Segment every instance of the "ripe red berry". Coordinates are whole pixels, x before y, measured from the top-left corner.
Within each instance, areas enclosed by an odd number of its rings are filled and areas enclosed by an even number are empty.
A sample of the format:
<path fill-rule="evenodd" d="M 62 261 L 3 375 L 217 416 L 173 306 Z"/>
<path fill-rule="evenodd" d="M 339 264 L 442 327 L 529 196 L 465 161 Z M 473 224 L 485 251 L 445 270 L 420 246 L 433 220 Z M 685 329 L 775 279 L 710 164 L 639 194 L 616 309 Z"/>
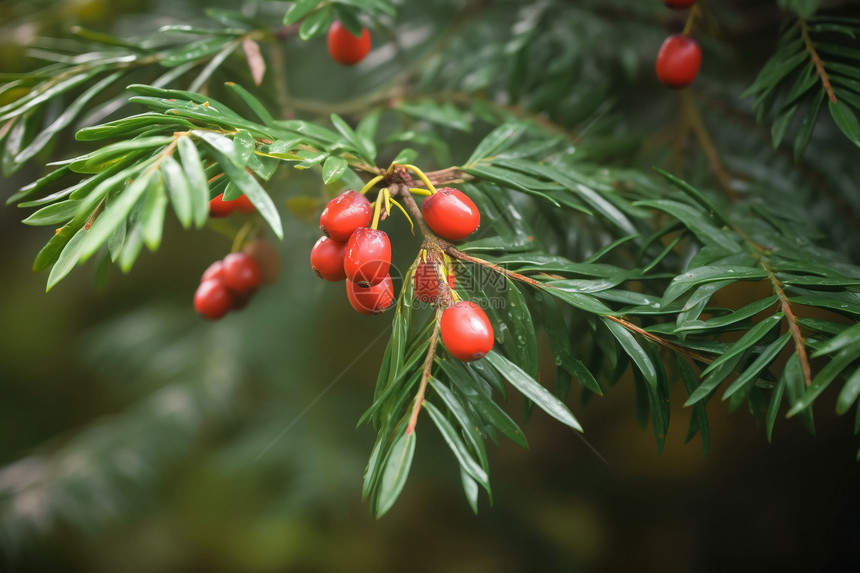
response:
<path fill-rule="evenodd" d="M 347 243 L 336 241 L 328 237 L 321 237 L 315 244 L 311 250 L 310 255 L 310 260 L 313 272 L 318 276 L 326 280 L 334 282 L 344 280 L 347 276 L 344 270 L 344 258 L 346 253 Z"/>
<path fill-rule="evenodd" d="M 223 192 L 209 201 L 209 215 L 212 217 L 225 217 L 232 213 L 235 209 L 235 204 L 232 202 L 225 202 L 223 199 Z"/>
<path fill-rule="evenodd" d="M 457 241 L 464 239 L 476 230 L 480 224 L 480 214 L 475 203 L 459 190 L 454 188 L 441 188 L 434 194 L 424 199 L 421 207 L 423 216 L 429 227 L 438 235 L 448 240 Z"/>
<path fill-rule="evenodd" d="M 659 81 L 669 87 L 677 89 L 684 88 L 693 82 L 699 71 L 702 57 L 701 48 L 695 40 L 684 34 L 676 34 L 668 37 L 662 45 L 658 53 L 656 63 L 656 71 Z"/>
<path fill-rule="evenodd" d="M 697 2 L 694 0 L 662 0 L 664 5 L 672 9 L 678 10 L 682 10 L 688 8 Z"/>
<path fill-rule="evenodd" d="M 218 280 L 223 282 L 223 261 L 215 261 L 205 270 L 201 278 L 201 283 L 210 280 Z"/>
<path fill-rule="evenodd" d="M 346 242 L 358 227 L 366 227 L 370 225 L 373 214 L 373 209 L 366 196 L 351 190 L 340 194 L 329 202 L 324 209 L 320 217 L 320 229 L 326 235 L 337 241 Z"/>
<path fill-rule="evenodd" d="M 355 230 L 348 240 L 344 262 L 344 269 L 347 278 L 361 286 L 366 287 L 378 284 L 389 274 L 391 258 L 391 247 L 389 239 L 385 232 L 364 227 Z"/>
<path fill-rule="evenodd" d="M 417 266 L 414 274 L 413 285 L 414 283 L 413 298 L 418 301 L 432 304 L 436 302 L 438 294 L 438 280 L 432 259 L 428 258 L 428 261 L 421 260 Z M 448 273 L 447 280 L 449 287 L 453 289 L 455 284 L 455 276 Z"/>
<path fill-rule="evenodd" d="M 333 60 L 345 66 L 352 66 L 363 60 L 370 50 L 371 46 L 371 41 L 370 34 L 367 28 L 363 28 L 361 36 L 357 37 L 347 30 L 340 21 L 334 21 L 330 27 L 327 39 L 328 51 Z"/>
<path fill-rule="evenodd" d="M 259 266 L 253 257 L 245 253 L 239 252 L 230 254 L 224 257 L 222 275 L 225 286 L 231 291 L 239 295 L 252 293 L 259 287 L 261 278 Z"/>
<path fill-rule="evenodd" d="M 211 320 L 215 320 L 220 318 L 227 314 L 233 307 L 233 299 L 231 293 L 221 280 L 214 279 L 202 281 L 197 289 L 194 296 L 194 306 L 196 311 L 205 318 Z"/>
<path fill-rule="evenodd" d="M 368 287 L 362 287 L 347 278 L 346 283 L 347 296 L 352 307 L 360 313 L 368 315 L 377 314 L 385 311 L 392 303 L 394 299 L 394 295 L 393 284 L 390 276 L 386 276 L 382 281 L 375 285 Z"/>
<path fill-rule="evenodd" d="M 254 213 L 256 210 L 255 206 L 253 205 L 246 195 L 242 194 L 239 197 L 232 201 L 228 202 L 233 204 L 236 211 L 247 214 Z"/>
<path fill-rule="evenodd" d="M 494 344 L 494 333 L 490 322 L 485 312 L 476 304 L 470 301 L 461 301 L 446 309 L 442 314 L 440 327 L 443 342 L 448 351 L 457 359 L 466 362 L 480 359 L 492 349 Z"/>

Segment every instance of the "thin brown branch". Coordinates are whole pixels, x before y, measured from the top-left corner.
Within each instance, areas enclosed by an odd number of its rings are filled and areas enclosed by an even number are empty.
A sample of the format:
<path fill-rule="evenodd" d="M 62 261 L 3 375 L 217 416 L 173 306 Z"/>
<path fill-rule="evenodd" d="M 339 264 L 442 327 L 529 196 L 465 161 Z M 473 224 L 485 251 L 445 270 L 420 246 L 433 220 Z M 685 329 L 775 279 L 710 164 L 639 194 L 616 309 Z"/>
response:
<path fill-rule="evenodd" d="M 836 103 L 837 99 L 834 92 L 828 75 L 825 69 L 824 64 L 817 51 L 809 33 L 807 24 L 805 20 L 799 18 L 799 23 L 802 37 L 822 84 L 831 102 Z"/>
<path fill-rule="evenodd" d="M 736 202 L 739 197 L 731 185 L 731 179 L 720 158 L 719 153 L 710 135 L 702 117 L 689 92 L 684 90 L 681 94 L 682 112 L 707 158 L 711 170 L 714 174 L 725 194 L 731 202 Z"/>
<path fill-rule="evenodd" d="M 784 291 L 783 286 L 764 259 L 760 258 L 759 263 L 768 275 L 768 277 L 773 286 L 774 292 L 780 300 L 781 308 L 784 314 L 789 330 L 794 341 L 795 351 L 800 361 L 805 383 L 808 387 L 812 381 L 811 369 L 803 337 L 797 322 L 797 318 L 792 309 L 789 301 Z"/>
<path fill-rule="evenodd" d="M 436 308 L 435 324 L 428 349 L 423 368 L 422 375 L 418 391 L 416 394 L 408 424 L 405 433 L 407 435 L 411 434 L 415 428 L 420 410 L 423 404 L 427 386 L 429 382 L 431 371 L 440 332 L 440 325 L 439 321 L 441 312 L 441 305 Z"/>

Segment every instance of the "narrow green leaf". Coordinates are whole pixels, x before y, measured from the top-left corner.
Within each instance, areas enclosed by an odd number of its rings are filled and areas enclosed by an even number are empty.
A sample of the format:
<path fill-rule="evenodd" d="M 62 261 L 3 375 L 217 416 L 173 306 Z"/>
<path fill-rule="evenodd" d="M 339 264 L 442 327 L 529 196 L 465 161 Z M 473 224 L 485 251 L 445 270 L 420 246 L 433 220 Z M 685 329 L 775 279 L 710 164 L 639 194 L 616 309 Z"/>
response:
<path fill-rule="evenodd" d="M 476 457 L 484 471 L 489 471 L 489 463 L 481 434 L 478 427 L 479 425 L 476 421 L 472 419 L 467 409 L 458 399 L 455 393 L 435 378 L 431 377 L 430 384 L 453 416 L 456 419 L 462 430 L 462 434 L 471 447 L 471 451 Z"/>
<path fill-rule="evenodd" d="M 729 398 L 748 384 L 753 382 L 761 371 L 765 369 L 776 357 L 785 346 L 791 338 L 791 332 L 786 332 L 763 350 L 752 364 L 748 366 L 744 372 L 727 388 L 722 397 L 722 401 Z"/>
<path fill-rule="evenodd" d="M 481 466 L 473 459 L 466 446 L 454 428 L 441 412 L 430 402 L 425 400 L 423 407 L 427 412 L 442 435 L 451 450 L 454 454 L 463 470 L 490 493 L 490 488 L 487 474 Z"/>
<path fill-rule="evenodd" d="M 287 11 L 284 16 L 283 22 L 286 26 L 297 22 L 318 6 L 320 0 L 297 0 Z"/>
<path fill-rule="evenodd" d="M 182 167 L 190 188 L 189 196 L 192 219 L 197 228 L 201 228 L 207 221 L 209 212 L 209 185 L 198 150 L 190 137 L 185 136 L 178 138 L 177 146 L 182 163 Z"/>
<path fill-rule="evenodd" d="M 696 428 L 702 439 L 703 457 L 707 456 L 709 450 L 710 440 L 708 419 L 704 402 L 699 401 L 695 404 L 692 411 L 690 429 Z M 696 390 L 699 384 L 698 378 L 690 365 L 684 357 L 679 354 L 674 354 L 675 359 L 682 381 L 690 398 Z M 685 443 L 691 439 L 695 435 L 695 431 L 688 430 Z"/>
<path fill-rule="evenodd" d="M 723 354 L 713 362 L 702 372 L 702 376 L 705 376 L 729 360 L 750 348 L 774 327 L 784 316 L 782 312 L 779 312 L 774 315 L 766 318 L 761 321 L 744 334 L 737 342 L 733 343 L 728 351 Z"/>
<path fill-rule="evenodd" d="M 583 432 L 582 427 L 566 405 L 545 388 L 527 374 L 518 366 L 500 354 L 492 351 L 484 358 L 519 391 L 552 417 L 578 431 Z"/>
<path fill-rule="evenodd" d="M 231 182 L 239 187 L 267 222 L 278 238 L 283 238 L 283 229 L 280 216 L 270 196 L 262 188 L 253 176 L 247 172 L 241 162 L 239 153 L 231 140 L 215 133 L 195 130 L 191 133 L 201 139 L 207 147 L 209 151 L 223 169 Z"/>
<path fill-rule="evenodd" d="M 846 413 L 860 394 L 860 368 L 858 368 L 847 380 L 837 399 L 836 410 L 840 415 Z"/>
<path fill-rule="evenodd" d="M 829 99 L 828 103 L 830 114 L 836 124 L 847 138 L 856 145 L 860 147 L 860 123 L 851 108 L 840 100 L 835 102 Z"/>
<path fill-rule="evenodd" d="M 77 214 L 80 205 L 80 201 L 69 200 L 47 206 L 40 209 L 22 221 L 24 224 L 36 226 L 56 225 L 65 224 L 74 218 Z"/>
<path fill-rule="evenodd" d="M 329 156 L 323 164 L 322 170 L 323 180 L 325 184 L 330 184 L 339 180 L 348 168 L 348 164 L 347 160 L 336 156 Z"/>
<path fill-rule="evenodd" d="M 720 281 L 723 286 L 727 283 L 721 281 L 756 280 L 767 278 L 767 273 L 762 268 L 715 265 L 711 265 L 688 270 L 672 279 L 663 296 L 663 305 L 668 304 L 695 286 L 705 283 Z"/>
<path fill-rule="evenodd" d="M 666 212 L 684 223 L 696 236 L 702 243 L 718 246 L 730 253 L 739 252 L 742 248 L 736 235 L 715 226 L 707 217 L 705 213 L 689 205 L 677 201 L 666 199 L 655 199 L 635 202 L 633 206 L 649 207 Z"/>
<path fill-rule="evenodd" d="M 24 163 L 33 157 L 40 151 L 53 139 L 56 134 L 69 125 L 85 106 L 96 96 L 121 76 L 122 72 L 117 72 L 104 78 L 92 86 L 71 103 L 66 106 L 64 112 L 45 129 L 25 148 L 16 155 L 14 161 L 18 163 Z"/>
<path fill-rule="evenodd" d="M 478 161 L 492 156 L 512 146 L 526 131 L 526 125 L 519 123 L 506 123 L 496 128 L 480 142 L 464 165 L 468 167 L 474 166 Z"/>
<path fill-rule="evenodd" d="M 156 173 L 153 177 L 146 196 L 140 215 L 141 230 L 144 243 L 150 251 L 156 251 L 160 245 L 163 231 L 165 212 L 168 200 L 165 191 L 164 183 L 160 173 Z"/>
<path fill-rule="evenodd" d="M 773 429 L 780 405 L 785 389 L 785 378 L 781 377 L 777 384 L 773 389 L 769 401 L 766 416 L 766 433 L 768 442 L 772 442 Z"/>
<path fill-rule="evenodd" d="M 403 434 L 394 442 L 389 452 L 381 478 L 376 514 L 377 518 L 381 517 L 391 509 L 405 485 L 414 455 L 417 437 L 414 431 L 410 434 Z"/>
<path fill-rule="evenodd" d="M 335 127 L 358 153 L 362 159 L 373 165 L 376 157 L 376 150 L 371 142 L 361 137 L 341 118 L 336 114 L 331 114 L 331 119 L 332 123 Z"/>
<path fill-rule="evenodd" d="M 477 482 L 469 476 L 469 475 L 461 466 L 460 472 L 463 489 L 470 507 L 475 514 L 478 515 L 478 502 L 479 488 Z"/>
<path fill-rule="evenodd" d="M 192 223 L 191 194 L 191 189 L 190 184 L 178 162 L 171 155 L 163 157 L 160 168 L 173 209 L 179 221 L 183 228 L 188 229 Z"/>
<path fill-rule="evenodd" d="M 84 261 L 93 254 L 105 243 L 120 223 L 126 219 L 134 206 L 147 190 L 154 175 L 153 171 L 146 169 L 137 178 L 117 195 L 97 218 L 94 224 L 86 234 L 86 238 L 81 246 L 81 257 Z"/>
<path fill-rule="evenodd" d="M 656 391 L 658 379 L 658 375 L 657 368 L 649 356 L 646 350 L 641 346 L 632 333 L 621 325 L 605 317 L 600 317 L 603 323 L 616 339 L 622 348 L 630 357 L 643 377 L 650 387 L 650 391 Z"/>
<path fill-rule="evenodd" d="M 86 232 L 81 228 L 69 239 L 67 243 L 60 253 L 49 274 L 46 291 L 49 291 L 72 270 L 81 258 L 83 244 L 86 238 Z"/>
<path fill-rule="evenodd" d="M 813 358 L 818 358 L 827 354 L 831 354 L 840 350 L 848 346 L 856 345 L 860 345 L 860 324 L 854 324 L 839 333 L 839 334 L 817 347 L 815 351 L 811 356 Z"/>
<path fill-rule="evenodd" d="M 331 5 L 328 4 L 308 15 L 302 23 L 299 30 L 300 38 L 304 41 L 308 40 L 322 34 L 328 30 L 334 19 L 334 12 Z"/>
<path fill-rule="evenodd" d="M 802 394 L 793 401 L 792 405 L 787 414 L 788 417 L 794 416 L 811 405 L 814 401 L 844 369 L 860 356 L 860 345 L 854 345 L 842 349 L 825 364 Z"/>
<path fill-rule="evenodd" d="M 223 37 L 216 37 L 203 39 L 167 51 L 162 54 L 161 65 L 168 67 L 174 67 L 187 62 L 200 59 L 213 54 L 224 48 L 225 43 Z"/>
<path fill-rule="evenodd" d="M 710 330 L 717 330 L 737 323 L 752 317 L 772 306 L 779 300 L 775 294 L 765 299 L 754 302 L 724 316 L 717 317 L 703 321 L 689 322 L 678 325 L 674 332 L 698 332 Z"/>

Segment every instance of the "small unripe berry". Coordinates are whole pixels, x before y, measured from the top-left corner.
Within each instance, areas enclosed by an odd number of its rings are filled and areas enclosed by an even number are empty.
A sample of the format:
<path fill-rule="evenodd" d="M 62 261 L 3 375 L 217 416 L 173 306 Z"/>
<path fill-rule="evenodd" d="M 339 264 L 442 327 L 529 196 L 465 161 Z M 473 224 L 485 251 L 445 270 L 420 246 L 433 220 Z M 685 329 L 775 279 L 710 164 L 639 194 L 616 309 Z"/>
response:
<path fill-rule="evenodd" d="M 690 7 L 697 2 L 694 0 L 662 0 L 664 5 L 672 9 L 678 10 L 682 10 Z"/>
<path fill-rule="evenodd" d="M 434 194 L 423 200 L 421 208 L 424 219 L 433 232 L 443 238 L 453 241 L 458 241 L 466 238 L 480 226 L 480 213 L 473 201 L 456 188 L 441 188 Z"/>
<path fill-rule="evenodd" d="M 318 276 L 328 281 L 334 282 L 344 280 L 347 276 L 344 270 L 344 258 L 346 253 L 347 243 L 336 241 L 328 237 L 321 237 L 315 244 L 311 250 L 310 255 L 310 260 L 313 272 Z"/>
<path fill-rule="evenodd" d="M 494 347 L 494 333 L 490 322 L 485 312 L 476 304 L 470 301 L 461 301 L 443 311 L 440 322 L 441 335 L 444 344 L 448 351 L 457 359 L 465 362 L 477 360 L 483 357 Z"/>
<path fill-rule="evenodd" d="M 360 37 L 356 37 L 349 31 L 343 25 L 340 21 L 334 21 L 328 30 L 327 43 L 329 53 L 333 60 L 345 66 L 352 66 L 364 59 L 371 49 L 371 41 L 370 34 L 367 28 L 363 28 Z"/>
<path fill-rule="evenodd" d="M 378 314 L 385 311 L 392 303 L 394 299 L 394 295 L 393 284 L 390 276 L 386 276 L 382 281 L 375 285 L 368 287 L 362 287 L 347 278 L 346 283 L 347 296 L 350 303 L 353 308 L 360 313 L 368 315 Z"/>
<path fill-rule="evenodd" d="M 365 196 L 357 192 L 349 190 L 332 199 L 325 207 L 320 217 L 320 230 L 326 235 L 337 241 L 346 242 L 358 227 L 366 227 L 370 225 L 373 215 L 373 208 Z"/>
<path fill-rule="evenodd" d="M 215 320 L 220 318 L 227 314 L 233 307 L 233 299 L 231 293 L 222 281 L 215 279 L 203 281 L 196 290 L 194 297 L 194 306 L 196 311 L 205 318 L 211 320 Z"/>
<path fill-rule="evenodd" d="M 656 63 L 656 73 L 659 81 L 668 87 L 678 89 L 683 88 L 691 84 L 698 74 L 701 64 L 702 55 L 700 46 L 695 40 L 684 34 L 676 34 L 668 37 L 662 45 L 658 53 Z"/>
<path fill-rule="evenodd" d="M 256 260 L 251 256 L 245 253 L 239 252 L 230 254 L 224 257 L 222 275 L 225 286 L 233 292 L 237 294 L 248 294 L 252 293 L 259 287 L 261 279 L 260 270 Z"/>
<path fill-rule="evenodd" d="M 344 260 L 344 269 L 347 278 L 361 286 L 367 287 L 378 284 L 389 274 L 391 258 L 391 246 L 387 234 L 383 231 L 371 229 L 367 227 L 362 227 L 355 230 L 349 239 Z"/>

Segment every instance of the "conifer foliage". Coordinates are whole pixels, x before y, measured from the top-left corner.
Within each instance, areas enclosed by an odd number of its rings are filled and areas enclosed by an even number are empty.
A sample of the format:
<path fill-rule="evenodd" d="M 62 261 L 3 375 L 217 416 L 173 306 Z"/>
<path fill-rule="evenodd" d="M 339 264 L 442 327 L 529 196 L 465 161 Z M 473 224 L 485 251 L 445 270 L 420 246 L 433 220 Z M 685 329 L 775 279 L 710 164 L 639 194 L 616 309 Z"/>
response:
<path fill-rule="evenodd" d="M 159 250 L 167 217 L 191 233 L 214 227 L 210 201 L 248 201 L 243 213 L 224 213 L 242 224 L 233 249 L 240 252 L 258 234 L 282 239 L 285 225 L 306 225 L 293 215 L 298 197 L 287 185 L 272 184 L 286 169 L 316 173 L 333 203 L 350 191 L 365 207 L 359 224 L 330 233 L 309 253 L 315 272 L 329 281 L 346 280 L 348 299 L 359 312 L 382 315 L 392 328 L 369 407 L 359 421 L 376 429 L 362 491 L 377 517 L 391 509 L 407 482 L 419 436 L 435 428 L 452 452 L 468 503 L 477 513 L 482 492 L 492 500 L 487 444 L 505 438 L 527 448 L 526 431 L 501 405 L 512 391 L 524 395 L 527 417 L 536 407 L 559 422 L 559 431 L 583 431 L 575 413 L 619 383 L 636 385 L 638 421 L 651 425 L 659 451 L 670 428 L 668 390 L 679 383 L 686 389 L 689 421 L 674 419 L 670 427 L 709 448 L 707 403 L 722 400 L 758 419 L 769 440 L 777 426 L 797 420 L 814 432 L 813 415 L 853 415 L 860 434 L 860 268 L 852 262 L 860 252 L 857 228 L 860 130 L 860 15 L 848 3 L 784 0 L 776 2 L 515 1 L 433 2 L 434 9 L 390 0 L 299 0 L 289 5 L 280 26 L 270 26 L 276 3 L 255 3 L 259 13 L 208 10 L 208 25 L 168 25 L 140 39 L 75 28 L 63 40 L 40 39 L 27 53 L 43 66 L 0 76 L 0 165 L 8 177 L 27 164 L 46 166 L 42 177 L 9 195 L 6 202 L 28 210 L 24 224 L 48 227 L 33 269 L 45 272 L 49 291 L 90 259 L 130 272 L 143 249 Z M 295 97 L 284 79 L 284 50 L 322 48 L 335 29 L 337 61 L 355 84 L 336 104 Z M 421 243 L 418 249 L 392 241 L 384 255 L 360 250 L 396 216 L 408 220 Z M 658 82 L 654 65 L 662 39 L 672 35 L 696 46 L 694 69 L 671 70 L 671 61 L 657 61 Z M 741 61 L 754 41 L 731 26 L 753 16 L 752 3 L 775 41 L 761 57 Z M 237 306 L 220 282 L 224 303 L 208 313 L 212 319 Z M 395 277 L 387 263 L 407 252 L 411 265 Z M 729 290 L 746 293 L 725 306 Z M 58 139 L 71 154 L 51 151 Z M 769 126 L 771 147 L 759 132 Z M 549 373 L 541 356 L 555 359 Z"/>

